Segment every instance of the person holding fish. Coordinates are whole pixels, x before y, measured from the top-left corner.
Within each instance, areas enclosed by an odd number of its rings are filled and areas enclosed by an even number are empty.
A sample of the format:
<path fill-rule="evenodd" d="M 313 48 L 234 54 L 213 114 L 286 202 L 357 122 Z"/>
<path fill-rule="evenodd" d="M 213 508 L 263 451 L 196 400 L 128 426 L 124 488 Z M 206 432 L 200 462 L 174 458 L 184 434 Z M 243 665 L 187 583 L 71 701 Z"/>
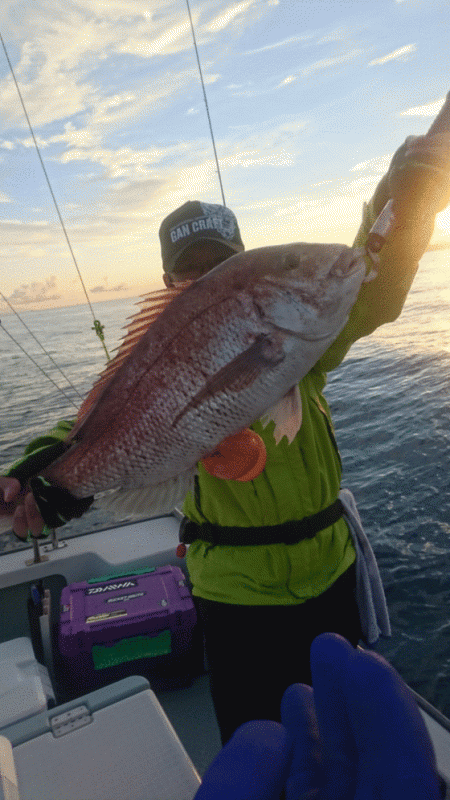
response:
<path fill-rule="evenodd" d="M 182 542 L 190 545 L 185 558 L 204 632 L 213 700 L 223 745 L 241 724 L 254 719 L 280 720 L 280 700 L 291 683 L 311 684 L 310 647 L 316 636 L 328 631 L 344 636 L 354 648 L 361 639 L 372 645 L 381 634 L 391 635 L 381 580 L 350 491 L 341 489 L 341 463 L 324 390 L 327 372 L 339 366 L 354 341 L 398 317 L 432 233 L 435 215 L 450 202 L 450 138 L 438 133 L 432 137 L 409 137 L 397 152 L 364 212 L 354 246 L 294 244 L 245 252 L 236 217 L 227 207 L 188 201 L 162 221 L 160 236 L 167 297 L 150 298 L 118 353 L 81 408 L 75 425 L 66 421 L 28 449 L 28 455 L 0 479 L 4 515 L 10 515 L 15 533 L 23 539 L 86 511 L 96 494 L 113 488 L 118 510 L 165 513 L 183 501 Z M 390 199 L 395 205 L 387 226 L 372 227 Z"/>

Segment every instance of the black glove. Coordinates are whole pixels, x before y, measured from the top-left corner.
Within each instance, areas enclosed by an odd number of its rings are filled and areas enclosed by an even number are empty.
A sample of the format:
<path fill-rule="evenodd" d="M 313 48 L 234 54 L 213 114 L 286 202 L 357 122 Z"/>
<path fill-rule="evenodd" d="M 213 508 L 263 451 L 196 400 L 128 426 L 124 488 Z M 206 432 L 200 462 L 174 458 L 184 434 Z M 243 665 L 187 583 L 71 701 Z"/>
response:
<path fill-rule="evenodd" d="M 66 451 L 68 446 L 65 442 L 61 441 L 40 449 L 33 453 L 8 472 L 8 477 L 17 478 L 23 488 L 29 485 L 42 517 L 47 527 L 52 529 L 63 525 L 71 519 L 81 517 L 94 501 L 93 497 L 79 499 L 73 496 L 68 490 L 52 485 L 38 474 L 42 471 Z"/>
<path fill-rule="evenodd" d="M 66 489 L 50 484 L 46 479 L 41 476 L 36 476 L 31 479 L 29 483 L 32 492 L 42 517 L 47 527 L 52 529 L 63 525 L 71 519 L 81 517 L 93 503 L 95 497 L 91 496 L 86 498 L 76 498 Z"/>

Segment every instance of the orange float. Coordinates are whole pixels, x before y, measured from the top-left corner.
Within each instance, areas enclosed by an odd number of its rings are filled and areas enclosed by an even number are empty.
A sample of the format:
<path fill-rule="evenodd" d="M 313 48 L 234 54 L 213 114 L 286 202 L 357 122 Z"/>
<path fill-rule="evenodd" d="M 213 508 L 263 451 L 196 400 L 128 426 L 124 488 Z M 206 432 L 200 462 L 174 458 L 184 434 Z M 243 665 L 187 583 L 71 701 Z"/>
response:
<path fill-rule="evenodd" d="M 215 477 L 226 480 L 250 481 L 257 477 L 263 471 L 266 461 L 266 451 L 264 443 L 261 437 L 251 429 L 246 428 L 222 441 L 213 452 L 201 460 L 206 471 Z"/>

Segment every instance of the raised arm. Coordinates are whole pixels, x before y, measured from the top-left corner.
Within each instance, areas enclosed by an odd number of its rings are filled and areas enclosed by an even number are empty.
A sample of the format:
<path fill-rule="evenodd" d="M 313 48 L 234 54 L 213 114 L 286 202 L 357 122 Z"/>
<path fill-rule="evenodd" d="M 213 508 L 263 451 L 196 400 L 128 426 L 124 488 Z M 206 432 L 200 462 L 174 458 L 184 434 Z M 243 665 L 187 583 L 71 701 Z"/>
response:
<path fill-rule="evenodd" d="M 363 220 L 354 242 L 354 247 L 367 247 L 371 228 L 387 203 L 392 199 L 395 212 L 393 222 L 379 255 L 380 262 L 377 277 L 362 286 L 345 328 L 318 363 L 317 368 L 326 372 L 339 365 L 355 340 L 372 333 L 378 326 L 396 319 L 400 314 L 418 268 L 418 263 L 428 246 L 433 231 L 436 214 L 447 206 L 450 200 L 450 133 L 438 131 L 421 137 L 408 137 L 394 155 L 387 172 L 378 185 L 371 200 L 364 207 Z M 371 265 L 368 257 L 368 272 Z"/>

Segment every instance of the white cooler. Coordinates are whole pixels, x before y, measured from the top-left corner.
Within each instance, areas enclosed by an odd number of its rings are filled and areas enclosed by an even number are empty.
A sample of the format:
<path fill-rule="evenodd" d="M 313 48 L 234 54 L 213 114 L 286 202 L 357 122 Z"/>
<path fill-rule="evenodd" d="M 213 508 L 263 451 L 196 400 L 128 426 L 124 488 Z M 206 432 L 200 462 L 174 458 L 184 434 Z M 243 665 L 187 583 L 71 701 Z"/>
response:
<path fill-rule="evenodd" d="M 7 726 L 19 720 L 25 719 L 46 709 L 49 701 L 55 704 L 55 699 L 47 669 L 37 662 L 30 639 L 26 637 L 21 637 L 0 644 L 0 732 Z"/>
<path fill-rule="evenodd" d="M 1 732 L 11 743 L 20 800 L 120 800 L 192 800 L 200 784 L 200 778 L 152 690 L 145 678 L 132 676 L 103 688 L 56 708 L 10 726 Z"/>

